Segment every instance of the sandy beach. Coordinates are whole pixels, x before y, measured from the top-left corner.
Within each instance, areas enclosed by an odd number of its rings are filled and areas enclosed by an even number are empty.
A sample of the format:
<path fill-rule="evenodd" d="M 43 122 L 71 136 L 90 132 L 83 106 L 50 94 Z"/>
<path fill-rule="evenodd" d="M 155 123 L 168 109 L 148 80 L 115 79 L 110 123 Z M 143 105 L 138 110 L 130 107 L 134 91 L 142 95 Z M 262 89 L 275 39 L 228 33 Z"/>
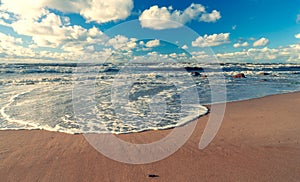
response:
<path fill-rule="evenodd" d="M 202 117 L 198 119 L 196 128 L 187 143 L 174 154 L 163 160 L 153 163 L 141 165 L 130 165 L 111 160 L 97 151 L 85 140 L 84 136 L 36 130 L 30 131 L 23 130 L 17 131 L 0 131 L 0 181 L 300 181 L 300 175 L 300 92 L 296 92 L 243 101 L 228 103 L 226 107 L 226 113 L 220 130 L 210 145 L 203 150 L 198 150 L 198 144 L 209 115 Z M 165 130 L 163 131 L 149 131 L 140 133 L 128 134 L 117 136 L 125 140 L 137 143 L 146 143 L 161 138 L 171 131 Z M 149 177 L 149 174 L 155 174 L 157 177 Z"/>

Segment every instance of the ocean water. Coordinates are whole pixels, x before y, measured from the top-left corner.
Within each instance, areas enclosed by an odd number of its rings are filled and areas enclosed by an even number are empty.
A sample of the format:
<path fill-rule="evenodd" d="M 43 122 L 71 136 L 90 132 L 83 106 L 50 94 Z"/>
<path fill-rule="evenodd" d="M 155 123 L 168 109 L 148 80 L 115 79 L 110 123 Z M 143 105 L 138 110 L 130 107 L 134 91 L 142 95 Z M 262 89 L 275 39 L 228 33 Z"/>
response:
<path fill-rule="evenodd" d="M 126 133 L 170 128 L 182 125 L 209 112 L 204 105 L 216 102 L 227 102 L 261 97 L 269 95 L 296 91 L 300 91 L 300 64 L 245 64 L 229 63 L 217 65 L 213 64 L 191 63 L 178 63 L 171 65 L 164 64 L 134 65 L 129 66 L 110 63 L 102 64 L 77 64 L 73 63 L 57 64 L 0 64 L 0 130 L 15 129 L 41 129 L 71 133 Z M 243 73 L 247 78 L 232 78 L 232 75 Z M 224 95 L 218 100 L 212 100 L 212 92 L 218 95 Z M 218 65 L 222 69 L 217 69 Z"/>

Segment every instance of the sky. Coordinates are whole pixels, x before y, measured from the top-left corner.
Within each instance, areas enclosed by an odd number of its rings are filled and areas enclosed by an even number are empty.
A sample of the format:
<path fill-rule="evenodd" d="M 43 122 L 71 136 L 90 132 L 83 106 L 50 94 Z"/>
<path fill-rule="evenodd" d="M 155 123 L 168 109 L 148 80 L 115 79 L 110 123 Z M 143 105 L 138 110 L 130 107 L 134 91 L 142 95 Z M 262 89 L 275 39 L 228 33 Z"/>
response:
<path fill-rule="evenodd" d="M 0 62 L 72 62 L 80 60 L 85 61 L 107 59 L 115 50 L 121 50 L 135 56 L 140 56 L 142 52 L 148 55 L 154 55 L 162 57 L 183 57 L 187 53 L 200 60 L 208 59 L 207 54 L 213 55 L 221 62 L 265 62 L 269 63 L 288 62 L 300 63 L 300 2 L 296 0 L 283 1 L 279 0 L 211 0 L 192 1 L 150 0 L 71 0 L 67 1 L 55 0 L 0 0 Z"/>

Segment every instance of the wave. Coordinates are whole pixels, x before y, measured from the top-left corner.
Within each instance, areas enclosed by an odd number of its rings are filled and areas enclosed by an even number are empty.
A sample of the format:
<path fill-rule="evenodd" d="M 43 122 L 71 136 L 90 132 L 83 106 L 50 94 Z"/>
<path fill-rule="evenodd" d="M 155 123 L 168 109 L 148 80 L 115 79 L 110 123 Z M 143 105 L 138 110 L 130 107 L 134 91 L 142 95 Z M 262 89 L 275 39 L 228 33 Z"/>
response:
<path fill-rule="evenodd" d="M 186 115 L 176 122 L 170 122 L 171 124 L 156 126 L 150 126 L 152 125 L 147 126 L 143 125 L 143 127 L 138 127 L 134 129 L 128 130 L 116 130 L 112 120 L 112 123 L 107 125 L 103 123 L 98 124 L 98 128 L 88 126 L 95 123 L 88 122 L 83 122 L 85 123 L 80 122 L 73 116 L 68 115 L 64 115 L 58 123 L 53 126 L 43 123 L 38 123 L 34 120 L 30 121 L 30 120 L 16 118 L 7 113 L 7 110 L 11 109 L 12 105 L 21 100 L 27 95 L 39 89 L 39 88 L 33 88 L 27 91 L 22 92 L 14 95 L 9 99 L 8 103 L 3 106 L 0 110 L 2 116 L 8 123 L 8 125 L 12 125 L 15 127 L 1 127 L 0 130 L 24 130 L 22 129 L 31 130 L 43 130 L 60 132 L 72 134 L 87 133 L 111 133 L 116 134 L 138 132 L 150 130 L 155 130 L 168 129 L 182 126 L 194 120 L 203 115 L 207 114 L 208 110 L 205 106 L 200 105 L 196 107 L 192 110 Z M 128 124 L 128 123 L 123 125 L 124 129 Z M 104 127 L 103 129 L 99 130 L 100 127 Z M 106 117 L 110 117 L 107 114 Z"/>
<path fill-rule="evenodd" d="M 156 70 L 155 69 L 161 70 L 165 69 L 170 70 L 178 70 L 184 69 L 188 71 L 201 71 L 220 70 L 225 72 L 232 71 L 287 71 L 300 71 L 300 64 L 271 64 L 263 63 L 259 64 L 255 63 L 222 63 L 218 64 L 214 63 L 209 64 L 199 63 L 189 63 L 179 62 L 175 63 L 151 63 L 153 64 L 139 63 L 133 65 L 143 68 Z M 120 70 L 120 68 L 126 64 L 120 64 L 116 65 L 112 63 L 103 63 L 99 64 L 85 63 L 41 63 L 38 64 L 34 63 L 29 63 L 27 64 L 0 64 L 0 73 L 21 73 L 25 74 L 40 73 L 73 73 L 78 68 L 86 68 L 93 67 L 99 70 L 106 72 L 115 72 Z"/>
<path fill-rule="evenodd" d="M 158 95 L 167 100 L 174 108 L 180 105 L 178 94 L 174 96 L 176 85 L 169 83 L 168 80 L 176 80 L 184 90 L 188 87 L 196 86 L 201 104 L 211 104 L 211 87 L 217 85 L 221 85 L 226 89 L 228 101 L 239 100 L 259 97 L 267 95 L 300 90 L 300 64 L 259 64 L 233 63 L 217 64 L 181 63 L 169 65 L 164 63 L 154 64 L 137 64 L 132 67 L 124 65 L 115 65 L 111 63 L 99 64 L 81 64 L 0 64 L 0 107 L 0 123 L 0 130 L 13 129 L 40 129 L 70 133 L 123 133 L 138 132 L 148 130 L 156 130 L 172 128 L 181 126 L 207 113 L 207 108 L 200 105 L 192 110 L 179 120 L 169 112 L 161 122 L 156 122 L 143 123 L 141 119 L 132 121 L 129 118 L 142 118 L 149 109 L 142 113 L 138 113 L 146 104 L 153 95 Z M 97 117 L 102 119 L 103 123 L 85 123 L 71 111 L 73 107 L 72 90 L 75 84 L 82 86 L 84 91 L 89 89 L 85 87 L 86 80 L 94 83 L 93 87 L 98 106 L 92 111 L 98 113 Z M 128 108 L 135 106 L 136 110 L 129 110 L 127 118 L 130 122 L 124 123 L 116 114 L 111 102 L 112 85 L 123 81 L 129 78 L 135 78 L 130 91 Z M 194 71 L 199 73 L 191 77 L 192 83 L 188 84 L 180 83 L 180 76 L 191 75 Z M 240 79 L 235 79 L 231 77 L 239 73 L 245 74 L 246 78 Z M 218 81 L 221 75 L 225 75 L 225 82 Z M 221 94 L 224 90 L 218 90 Z M 20 102 L 26 104 L 20 106 Z M 50 111 L 44 111 L 45 107 Z"/>

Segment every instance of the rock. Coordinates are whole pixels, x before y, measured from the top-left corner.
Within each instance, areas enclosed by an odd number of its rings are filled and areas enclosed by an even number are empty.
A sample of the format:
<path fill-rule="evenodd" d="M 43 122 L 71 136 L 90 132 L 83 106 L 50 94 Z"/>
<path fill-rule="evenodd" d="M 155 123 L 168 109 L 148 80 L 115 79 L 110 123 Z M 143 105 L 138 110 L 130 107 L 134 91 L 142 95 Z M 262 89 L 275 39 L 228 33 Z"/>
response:
<path fill-rule="evenodd" d="M 115 68 L 106 68 L 104 72 L 119 72 L 119 69 Z"/>
<path fill-rule="evenodd" d="M 262 72 L 258 74 L 261 75 L 265 76 L 270 75 L 270 73 Z"/>
<path fill-rule="evenodd" d="M 148 174 L 148 177 L 155 178 L 160 176 L 156 174 Z"/>
<path fill-rule="evenodd" d="M 202 71 L 205 70 L 201 67 L 186 67 L 184 68 L 188 71 Z"/>
<path fill-rule="evenodd" d="M 242 73 L 238 73 L 240 74 L 233 75 L 232 78 L 246 78 L 246 76 Z"/>
<path fill-rule="evenodd" d="M 202 75 L 198 72 L 191 72 L 191 75 L 194 76 L 199 76 Z"/>

